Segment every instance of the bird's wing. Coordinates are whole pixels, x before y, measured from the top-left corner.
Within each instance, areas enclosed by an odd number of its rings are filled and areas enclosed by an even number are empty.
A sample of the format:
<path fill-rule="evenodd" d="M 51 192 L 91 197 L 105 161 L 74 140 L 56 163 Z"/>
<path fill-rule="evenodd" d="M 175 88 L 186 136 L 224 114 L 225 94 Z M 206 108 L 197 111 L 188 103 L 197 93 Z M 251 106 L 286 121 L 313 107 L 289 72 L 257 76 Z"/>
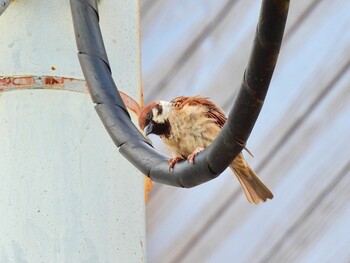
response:
<path fill-rule="evenodd" d="M 171 102 L 173 106 L 180 110 L 181 109 L 186 105 L 194 106 L 199 105 L 203 105 L 207 108 L 206 115 L 209 119 L 210 118 L 214 119 L 216 124 L 221 128 L 222 128 L 225 123 L 227 119 L 223 111 L 217 106 L 212 102 L 206 98 L 201 96 L 195 96 L 189 97 L 181 96 L 172 100 Z M 253 157 L 254 157 L 247 147 L 243 147 L 246 152 Z"/>
<path fill-rule="evenodd" d="M 187 97 L 181 96 L 172 100 L 171 102 L 173 106 L 180 110 L 181 109 L 186 105 L 191 106 L 197 106 L 201 105 L 205 107 L 206 109 L 206 116 L 209 118 L 214 119 L 216 124 L 221 128 L 222 128 L 227 119 L 223 111 L 216 105 L 212 102 L 206 98 L 201 96 L 197 96 Z"/>

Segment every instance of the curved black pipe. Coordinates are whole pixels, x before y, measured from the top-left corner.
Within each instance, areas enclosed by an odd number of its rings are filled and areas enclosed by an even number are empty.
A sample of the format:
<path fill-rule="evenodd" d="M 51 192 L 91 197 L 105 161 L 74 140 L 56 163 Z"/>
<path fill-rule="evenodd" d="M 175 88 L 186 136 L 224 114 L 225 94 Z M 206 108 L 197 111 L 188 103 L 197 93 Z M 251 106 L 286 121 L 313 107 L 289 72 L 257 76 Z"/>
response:
<path fill-rule="evenodd" d="M 153 181 L 179 187 L 192 187 L 216 178 L 242 150 L 252 130 L 262 107 L 277 60 L 282 40 L 289 7 L 289 0 L 263 0 L 262 6 L 251 56 L 245 72 L 240 90 L 229 113 L 227 122 L 214 142 L 196 157 L 196 163 L 192 165 L 185 161 L 176 164 L 172 171 L 168 171 L 168 157 L 160 154 L 154 150 L 132 122 L 111 75 L 111 71 L 101 35 L 96 0 L 70 0 L 79 60 L 96 110 L 111 137 L 121 153 L 144 174 L 150 177 Z"/>

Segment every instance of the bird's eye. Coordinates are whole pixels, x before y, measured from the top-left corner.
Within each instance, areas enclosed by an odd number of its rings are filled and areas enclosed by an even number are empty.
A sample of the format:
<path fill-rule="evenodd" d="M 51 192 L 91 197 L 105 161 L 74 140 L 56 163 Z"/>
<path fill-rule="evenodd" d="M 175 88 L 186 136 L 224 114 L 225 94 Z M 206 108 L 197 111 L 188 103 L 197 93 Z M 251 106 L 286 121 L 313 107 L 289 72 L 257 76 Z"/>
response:
<path fill-rule="evenodd" d="M 151 120 L 152 116 L 151 113 L 148 113 L 146 116 L 147 119 L 150 120 Z"/>

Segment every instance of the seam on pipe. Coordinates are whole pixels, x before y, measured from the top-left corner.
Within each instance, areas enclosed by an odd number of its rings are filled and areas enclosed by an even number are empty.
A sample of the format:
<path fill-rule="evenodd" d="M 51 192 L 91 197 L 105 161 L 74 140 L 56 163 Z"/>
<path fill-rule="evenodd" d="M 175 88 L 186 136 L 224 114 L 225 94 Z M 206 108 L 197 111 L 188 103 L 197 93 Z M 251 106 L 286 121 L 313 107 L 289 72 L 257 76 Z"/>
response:
<path fill-rule="evenodd" d="M 255 101 L 262 105 L 264 104 L 264 100 L 261 99 L 257 97 L 255 93 L 250 87 L 247 80 L 246 73 L 246 69 L 244 72 L 244 77 L 242 77 L 246 80 L 244 81 L 243 81 L 242 85 L 245 89 Z"/>

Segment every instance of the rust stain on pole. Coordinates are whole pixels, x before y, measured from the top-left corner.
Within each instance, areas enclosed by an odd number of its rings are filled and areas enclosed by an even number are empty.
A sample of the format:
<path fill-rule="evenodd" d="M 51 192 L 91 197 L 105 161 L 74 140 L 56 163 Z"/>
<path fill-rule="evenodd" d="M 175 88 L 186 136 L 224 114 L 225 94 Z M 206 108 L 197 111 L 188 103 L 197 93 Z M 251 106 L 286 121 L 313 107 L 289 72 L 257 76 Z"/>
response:
<path fill-rule="evenodd" d="M 34 79 L 30 76 L 23 76 L 17 77 L 6 77 L 0 78 L 0 88 L 5 89 L 6 87 L 25 88 L 31 87 L 35 85 L 35 83 Z"/>
<path fill-rule="evenodd" d="M 40 89 L 63 90 L 87 93 L 88 91 L 85 80 L 55 76 L 0 76 L 0 92 L 12 91 L 16 90 L 27 89 Z M 124 103 L 130 111 L 134 112 L 138 117 L 141 107 L 139 103 L 131 97 L 125 93 L 120 91 L 120 94 L 122 98 Z"/>
<path fill-rule="evenodd" d="M 0 91 L 11 91 L 21 89 L 50 89 L 65 90 L 82 92 L 86 93 L 87 91 L 86 85 L 84 80 L 54 76 L 0 76 Z"/>

